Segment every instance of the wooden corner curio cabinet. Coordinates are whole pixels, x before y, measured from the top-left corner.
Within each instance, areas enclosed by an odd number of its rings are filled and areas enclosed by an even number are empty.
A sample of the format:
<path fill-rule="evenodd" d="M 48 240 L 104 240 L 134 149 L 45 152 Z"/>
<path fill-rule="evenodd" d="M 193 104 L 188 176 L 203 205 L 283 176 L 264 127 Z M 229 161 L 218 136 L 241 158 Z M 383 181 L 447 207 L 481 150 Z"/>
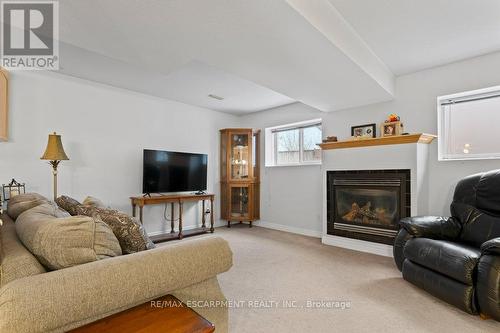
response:
<path fill-rule="evenodd" d="M 230 227 L 232 222 L 249 222 L 249 226 L 252 227 L 252 222 L 260 218 L 260 130 L 246 129 L 242 128 L 220 129 L 221 144 L 220 157 L 221 197 L 221 211 L 222 219 L 228 221 L 228 227 Z"/>

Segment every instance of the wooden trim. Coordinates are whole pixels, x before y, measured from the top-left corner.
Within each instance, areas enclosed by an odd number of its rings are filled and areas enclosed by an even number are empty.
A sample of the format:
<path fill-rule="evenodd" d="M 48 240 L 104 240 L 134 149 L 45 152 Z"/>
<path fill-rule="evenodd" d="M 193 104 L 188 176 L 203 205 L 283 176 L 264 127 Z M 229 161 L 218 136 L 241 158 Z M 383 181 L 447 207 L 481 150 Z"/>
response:
<path fill-rule="evenodd" d="M 366 147 L 384 145 L 407 144 L 412 143 L 416 143 L 429 144 L 438 136 L 424 133 L 416 133 L 418 134 L 401 135 L 385 137 L 362 139 L 323 143 L 318 145 L 324 150 L 335 149 L 349 148 Z"/>
<path fill-rule="evenodd" d="M 8 82 L 9 80 L 9 76 L 7 71 L 0 67 L 0 126 L 0 141 L 8 141 L 8 98 L 9 86 Z"/>
<path fill-rule="evenodd" d="M 224 129 L 219 129 L 220 133 L 235 134 L 243 134 L 252 133 L 253 131 L 253 129 L 249 128 L 226 128 Z"/>
<path fill-rule="evenodd" d="M 168 203 L 174 202 L 175 203 L 179 202 L 209 200 L 211 199 L 216 195 L 209 193 L 200 195 L 192 194 L 174 194 L 160 195 L 144 196 L 130 197 L 132 204 L 141 206 Z"/>
<path fill-rule="evenodd" d="M 252 160 L 252 163 L 255 163 L 255 169 L 252 164 L 253 172 L 253 178 L 255 182 L 260 182 L 260 149 L 258 149 L 260 146 L 260 135 L 261 131 L 259 130 L 254 130 L 253 135 L 254 138 L 255 136 L 255 151 L 256 149 L 255 156 L 255 161 Z M 252 149 L 251 155 L 252 153 L 252 159 L 253 157 L 253 151 Z"/>

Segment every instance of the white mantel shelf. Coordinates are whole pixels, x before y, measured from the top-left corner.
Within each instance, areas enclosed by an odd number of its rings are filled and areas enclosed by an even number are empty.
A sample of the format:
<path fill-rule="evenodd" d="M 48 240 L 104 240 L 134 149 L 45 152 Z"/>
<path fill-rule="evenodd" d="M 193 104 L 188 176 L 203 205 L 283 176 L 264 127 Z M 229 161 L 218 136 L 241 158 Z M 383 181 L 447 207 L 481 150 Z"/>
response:
<path fill-rule="evenodd" d="M 424 133 L 417 133 L 415 134 L 401 135 L 375 138 L 354 140 L 349 140 L 343 141 L 322 143 L 319 146 L 324 150 L 350 148 L 364 147 L 386 145 L 404 144 L 415 143 L 429 144 L 438 136 Z"/>

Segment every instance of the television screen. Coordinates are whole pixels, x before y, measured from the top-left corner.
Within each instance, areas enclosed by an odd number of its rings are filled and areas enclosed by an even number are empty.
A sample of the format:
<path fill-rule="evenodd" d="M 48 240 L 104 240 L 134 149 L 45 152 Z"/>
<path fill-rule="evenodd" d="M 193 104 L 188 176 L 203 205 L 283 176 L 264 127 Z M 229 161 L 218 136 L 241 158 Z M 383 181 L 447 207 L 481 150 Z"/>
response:
<path fill-rule="evenodd" d="M 203 191 L 207 189 L 207 164 L 208 156 L 204 154 L 187 153 L 151 150 L 144 150 L 143 157 L 143 193 L 179 192 L 188 191 Z"/>

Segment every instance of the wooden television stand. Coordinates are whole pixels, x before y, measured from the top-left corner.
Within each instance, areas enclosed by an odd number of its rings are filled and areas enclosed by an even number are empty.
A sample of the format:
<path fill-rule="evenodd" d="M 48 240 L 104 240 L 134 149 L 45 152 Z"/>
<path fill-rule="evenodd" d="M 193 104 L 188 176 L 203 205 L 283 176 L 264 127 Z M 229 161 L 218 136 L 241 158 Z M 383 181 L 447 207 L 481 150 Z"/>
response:
<path fill-rule="evenodd" d="M 136 207 L 139 206 L 139 219 L 142 225 L 143 221 L 143 207 L 149 205 L 166 204 L 170 203 L 171 213 L 171 229 L 170 233 L 152 236 L 151 240 L 156 243 L 170 240 L 181 239 L 185 237 L 203 234 L 209 232 L 214 233 L 214 194 L 176 194 L 174 195 L 160 195 L 144 196 L 130 197 L 132 206 L 132 215 L 136 217 Z M 183 202 L 202 201 L 202 227 L 183 231 L 183 221 L 182 217 L 183 213 Z M 210 200 L 210 228 L 206 228 L 205 207 L 205 201 Z M 174 207 L 175 203 L 178 203 L 179 221 L 178 233 L 175 232 Z"/>

